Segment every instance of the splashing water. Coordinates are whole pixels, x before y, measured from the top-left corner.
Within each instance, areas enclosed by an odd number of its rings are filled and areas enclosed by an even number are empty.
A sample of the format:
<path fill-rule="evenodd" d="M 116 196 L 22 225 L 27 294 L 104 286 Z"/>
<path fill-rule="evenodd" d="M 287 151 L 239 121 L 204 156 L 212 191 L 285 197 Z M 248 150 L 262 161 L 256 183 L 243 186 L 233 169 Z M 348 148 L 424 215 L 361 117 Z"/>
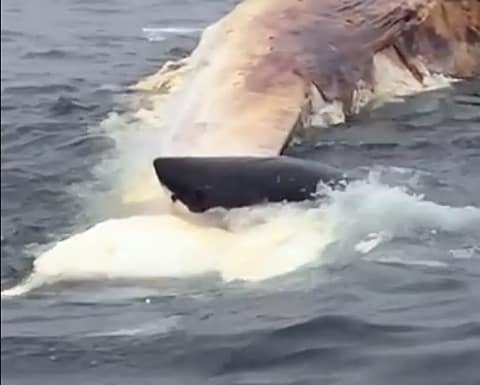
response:
<path fill-rule="evenodd" d="M 307 206 L 303 204 L 276 204 L 232 210 L 223 214 L 216 225 L 199 223 L 171 214 L 133 216 L 119 219 L 110 219 L 58 243 L 35 260 L 32 274 L 23 284 L 1 293 L 3 297 L 21 294 L 39 286 L 57 281 L 90 279 L 133 279 L 169 277 L 186 277 L 213 272 L 218 273 L 225 281 L 238 280 L 257 281 L 288 273 L 313 263 L 320 264 L 326 247 L 332 243 L 354 238 L 360 239 L 374 232 L 383 232 L 393 235 L 410 233 L 421 227 L 425 227 L 454 232 L 474 231 L 480 227 L 480 209 L 472 207 L 456 208 L 436 204 L 406 193 L 403 189 L 389 187 L 372 180 L 353 183 L 344 191 L 331 191 L 329 203 Z"/>
<path fill-rule="evenodd" d="M 383 185 L 373 176 L 366 180 L 353 183 L 343 191 L 329 191 L 327 201 L 310 204 L 275 204 L 239 209 L 223 212 L 212 220 L 186 213 L 173 207 L 156 180 L 151 162 L 177 133 L 188 113 L 188 100 L 189 92 L 179 95 L 180 99 L 168 103 L 168 114 L 160 96 L 153 94 L 150 109 L 144 106 L 123 115 L 112 114 L 99 128 L 103 133 L 112 137 L 116 143 L 116 153 L 96 170 L 100 179 L 109 177 L 113 193 L 108 196 L 108 219 L 57 243 L 36 258 L 30 276 L 22 283 L 1 293 L 3 297 L 20 295 L 43 285 L 66 280 L 147 279 L 166 277 L 186 277 L 215 272 L 226 281 L 239 280 L 257 281 L 289 273 L 302 267 L 320 263 L 327 247 L 333 243 L 347 240 L 357 242 L 356 250 L 366 254 L 381 243 L 398 234 L 408 234 L 422 227 L 454 232 L 474 231 L 480 227 L 480 209 L 473 207 L 454 208 L 427 201 L 400 188 Z M 96 210 L 103 209 L 95 193 L 88 204 Z M 208 79 L 194 78 L 193 89 L 199 89 Z M 377 233 L 382 234 L 367 244 L 363 238 Z M 165 129 L 164 116 L 173 116 L 171 124 Z M 143 205 L 131 207 L 132 202 Z"/>

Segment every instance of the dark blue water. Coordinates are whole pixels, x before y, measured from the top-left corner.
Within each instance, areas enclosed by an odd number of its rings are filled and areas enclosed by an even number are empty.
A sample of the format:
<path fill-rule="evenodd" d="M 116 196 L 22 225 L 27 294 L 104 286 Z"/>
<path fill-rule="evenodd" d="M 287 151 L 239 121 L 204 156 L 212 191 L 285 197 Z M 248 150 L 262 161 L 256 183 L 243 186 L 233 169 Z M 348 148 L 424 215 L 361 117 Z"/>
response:
<path fill-rule="evenodd" d="M 155 282 L 97 282 L 55 285 L 2 302 L 1 379 L 4 384 L 269 384 L 347 384 L 480 385 L 480 228 L 468 227 L 460 231 L 429 227 L 400 235 L 363 256 L 347 242 L 330 250 L 327 264 L 258 285 L 226 284 L 211 276 L 185 280 L 165 279 Z M 227 0 L 177 1 L 77 0 L 3 0 L 1 41 L 1 287 L 11 286 L 28 274 L 37 249 L 94 222 L 85 203 L 102 182 L 93 171 L 96 165 L 115 148 L 113 139 L 94 130 L 112 111 L 122 111 L 122 97 L 129 93 L 127 86 L 158 69 L 164 61 L 186 56 L 200 36 L 190 30 L 200 29 L 227 12 L 236 1 Z M 418 96 L 362 115 L 347 124 L 312 134 L 304 143 L 288 149 L 294 155 L 324 161 L 346 169 L 383 170 L 386 179 L 412 187 L 433 203 L 454 207 L 480 206 L 480 82 L 474 81 L 456 84 L 452 89 Z M 187 28 L 191 32 L 161 33 L 151 42 L 141 28 L 168 28 Z M 453 210 L 443 220 L 447 222 L 458 215 Z"/>

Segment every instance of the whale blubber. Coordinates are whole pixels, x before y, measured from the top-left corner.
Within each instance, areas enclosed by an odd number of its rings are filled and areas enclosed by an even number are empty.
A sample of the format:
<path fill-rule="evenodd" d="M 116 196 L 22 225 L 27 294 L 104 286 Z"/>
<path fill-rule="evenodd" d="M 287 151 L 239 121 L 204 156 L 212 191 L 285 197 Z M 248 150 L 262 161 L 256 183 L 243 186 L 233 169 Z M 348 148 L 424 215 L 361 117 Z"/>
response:
<path fill-rule="evenodd" d="M 270 156 L 282 152 L 296 131 L 307 127 L 341 122 L 376 101 L 418 92 L 447 84 L 444 77 L 469 78 L 480 76 L 480 2 L 476 0 L 301 0 L 244 0 L 229 13 L 206 29 L 193 53 L 179 62 L 180 70 L 170 62 L 148 81 L 153 91 L 171 87 L 172 78 L 184 77 L 174 91 L 188 94 L 188 105 L 176 119 L 173 135 L 167 149 L 168 155 L 191 156 Z"/>

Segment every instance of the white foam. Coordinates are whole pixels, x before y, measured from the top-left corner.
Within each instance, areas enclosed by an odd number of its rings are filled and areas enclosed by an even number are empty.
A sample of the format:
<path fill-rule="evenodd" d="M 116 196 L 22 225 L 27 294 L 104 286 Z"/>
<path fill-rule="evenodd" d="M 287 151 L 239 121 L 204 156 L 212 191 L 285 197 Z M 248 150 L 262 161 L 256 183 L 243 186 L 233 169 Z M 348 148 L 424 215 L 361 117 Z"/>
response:
<path fill-rule="evenodd" d="M 422 196 L 409 193 L 403 187 L 391 187 L 381 184 L 378 180 L 378 175 L 371 173 L 368 181 L 354 182 L 344 191 L 335 191 L 331 192 L 333 203 L 328 209 L 330 219 L 335 222 L 337 227 L 351 236 L 356 235 L 362 237 L 370 233 L 383 232 L 396 235 L 408 235 L 420 228 L 425 228 L 453 232 L 471 232 L 475 234 L 480 226 L 480 209 L 472 206 L 462 207 L 451 207 L 447 205 L 440 205 L 427 200 Z"/>
<path fill-rule="evenodd" d="M 204 29 L 202 28 L 180 27 L 147 28 L 141 28 L 144 34 L 150 42 L 155 42 L 162 41 L 166 40 L 169 36 L 174 35 L 187 35 L 198 34 Z"/>
<path fill-rule="evenodd" d="M 465 260 L 475 258 L 475 256 L 480 256 L 480 248 L 478 247 L 466 247 L 468 248 L 454 249 L 449 250 L 450 253 L 454 259 L 460 259 Z"/>
<path fill-rule="evenodd" d="M 380 232 L 378 233 L 372 233 L 367 235 L 365 239 L 363 239 L 355 245 L 355 250 L 363 254 L 367 254 L 376 248 L 385 241 L 390 239 L 391 237 L 390 235 L 384 232 Z"/>
<path fill-rule="evenodd" d="M 443 262 L 434 260 L 414 260 L 405 258 L 393 257 L 380 257 L 382 258 L 370 259 L 366 259 L 373 262 L 378 263 L 390 265 L 417 266 L 431 268 L 445 268 L 449 266 L 448 263 Z"/>

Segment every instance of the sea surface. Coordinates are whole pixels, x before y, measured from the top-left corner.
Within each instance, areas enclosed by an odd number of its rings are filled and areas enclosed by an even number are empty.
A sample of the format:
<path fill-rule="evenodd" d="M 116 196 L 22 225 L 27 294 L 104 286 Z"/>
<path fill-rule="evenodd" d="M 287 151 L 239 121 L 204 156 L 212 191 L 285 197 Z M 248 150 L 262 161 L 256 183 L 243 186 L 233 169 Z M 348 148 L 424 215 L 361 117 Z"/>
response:
<path fill-rule="evenodd" d="M 236 2 L 231 0 L 1 0 L 1 290 L 28 283 L 16 295 L 2 296 L 1 308 L 1 382 L 6 385 L 288 384 L 305 385 L 480 385 L 480 81 L 458 82 L 451 88 L 394 101 L 335 128 L 312 130 L 307 138 L 298 138 L 287 151 L 291 155 L 321 161 L 361 176 L 361 181 L 340 192 L 330 192 L 330 200 L 310 205 L 276 205 L 224 213 L 230 232 L 199 224 L 187 228 L 148 205 L 126 203 L 118 197 L 118 191 L 137 188 L 135 176 L 147 171 L 162 131 L 156 127 L 155 109 L 144 105 L 128 87 L 158 70 L 165 61 L 185 57 L 196 46 L 202 29 L 229 11 Z M 31 284 L 27 282 L 33 268 L 39 271 Z"/>

